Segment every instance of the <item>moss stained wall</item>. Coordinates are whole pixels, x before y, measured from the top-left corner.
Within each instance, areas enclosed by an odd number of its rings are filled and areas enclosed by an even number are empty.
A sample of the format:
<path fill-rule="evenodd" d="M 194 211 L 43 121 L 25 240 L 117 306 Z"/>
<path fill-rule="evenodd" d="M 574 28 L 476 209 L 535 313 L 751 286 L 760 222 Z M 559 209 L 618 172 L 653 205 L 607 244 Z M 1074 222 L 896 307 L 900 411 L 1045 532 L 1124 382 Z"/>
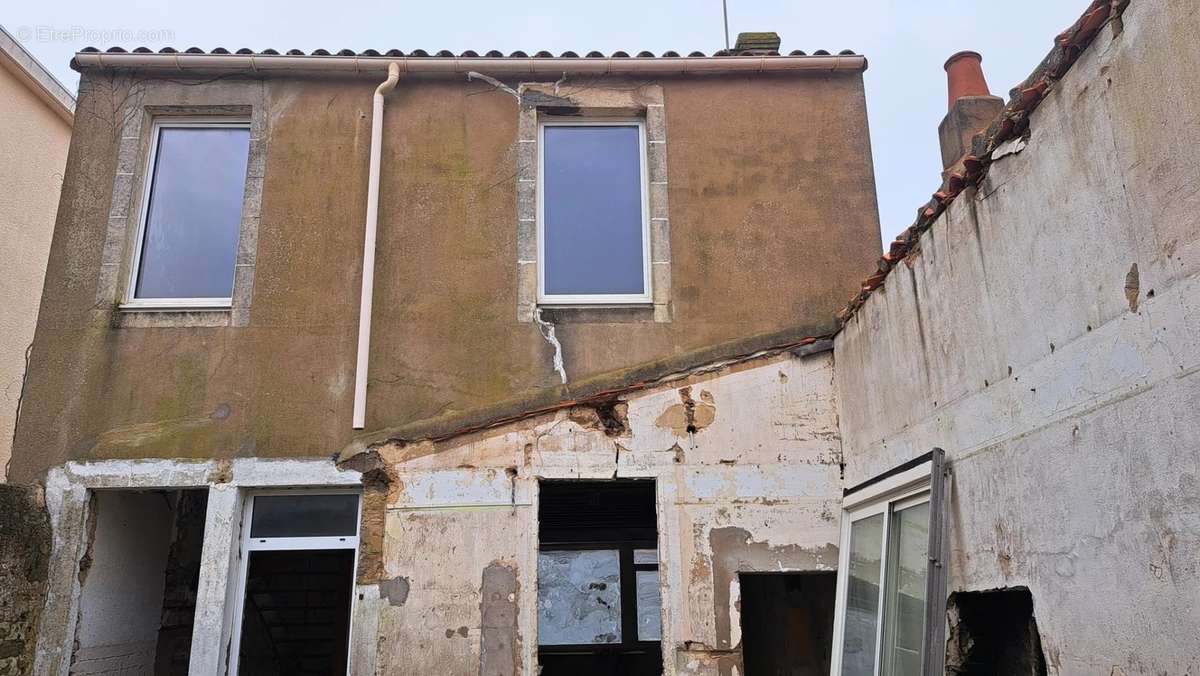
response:
<path fill-rule="evenodd" d="M 39 488 L 0 484 L 0 676 L 15 676 L 31 673 L 36 633 L 46 589 L 51 543 L 50 523 Z"/>
<path fill-rule="evenodd" d="M 85 74 L 12 470 L 13 480 L 33 480 L 64 460 L 152 457 L 326 456 L 352 439 L 350 423 L 373 80 L 251 79 L 267 109 L 267 163 L 249 327 L 115 328 L 115 304 L 97 304 L 95 296 L 115 173 L 119 121 L 145 101 L 218 105 L 246 81 L 181 82 L 90 72 Z M 672 322 L 662 323 L 594 312 L 558 324 L 568 372 L 573 380 L 757 333 L 800 325 L 816 335 L 833 329 L 832 316 L 880 251 L 862 79 L 858 74 L 718 77 L 658 78 L 666 99 L 673 267 Z M 386 119 L 367 431 L 522 396 L 559 382 L 551 364 L 552 349 L 533 325 L 516 319 L 516 100 L 484 83 L 410 76 L 389 98 Z M 628 81 L 593 81 L 591 86 L 640 86 Z"/>

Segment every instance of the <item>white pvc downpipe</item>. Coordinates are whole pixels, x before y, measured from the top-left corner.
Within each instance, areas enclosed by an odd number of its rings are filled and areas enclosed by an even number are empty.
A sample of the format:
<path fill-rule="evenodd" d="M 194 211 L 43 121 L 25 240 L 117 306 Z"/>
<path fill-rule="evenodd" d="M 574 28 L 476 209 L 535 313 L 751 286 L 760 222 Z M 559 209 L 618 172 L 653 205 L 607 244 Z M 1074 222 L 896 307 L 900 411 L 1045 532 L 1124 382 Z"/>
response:
<path fill-rule="evenodd" d="M 365 423 L 367 386 L 372 313 L 379 192 L 379 181 L 383 128 L 384 96 L 395 88 L 399 80 L 400 68 L 397 62 L 388 63 L 388 78 L 376 88 L 373 99 L 372 125 L 370 143 L 369 173 L 364 244 L 357 353 L 354 389 L 353 418 L 353 429 L 364 429 Z"/>

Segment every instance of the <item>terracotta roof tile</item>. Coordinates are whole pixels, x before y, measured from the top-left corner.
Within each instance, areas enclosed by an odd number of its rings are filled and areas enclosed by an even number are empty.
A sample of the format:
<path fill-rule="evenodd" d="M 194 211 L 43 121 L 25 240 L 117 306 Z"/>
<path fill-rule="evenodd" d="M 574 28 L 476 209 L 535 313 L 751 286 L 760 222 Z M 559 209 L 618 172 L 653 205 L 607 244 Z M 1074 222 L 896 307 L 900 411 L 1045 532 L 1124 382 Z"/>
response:
<path fill-rule="evenodd" d="M 269 47 L 258 51 L 243 47 L 231 52 L 229 48 L 218 47 L 208 51 L 193 46 L 186 49 L 182 53 L 199 54 L 277 55 L 281 54 L 302 56 L 307 55 L 348 57 L 365 56 L 377 57 L 382 55 L 396 57 L 431 57 L 430 51 L 417 49 L 407 52 L 397 49 L 384 50 L 368 49 L 358 51 L 344 48 L 336 51 L 318 48 L 308 52 L 295 48 L 281 51 Z M 618 50 L 608 54 L 593 50 L 581 57 L 579 52 L 569 50 L 561 53 L 557 58 L 678 58 L 684 51 L 668 50 L 659 55 L 649 50 L 630 51 Z M 688 52 L 686 56 L 695 58 L 750 55 L 761 56 L 764 52 L 748 50 L 739 51 L 729 50 L 719 50 L 710 54 L 697 50 Z M 141 46 L 128 50 L 119 46 L 109 47 L 103 50 L 90 46 L 79 50 L 84 53 L 156 53 L 150 48 Z M 466 50 L 458 53 L 444 49 L 433 52 L 437 58 L 479 58 L 480 54 L 477 50 Z M 499 50 L 489 50 L 483 53 L 484 58 L 529 58 L 530 52 L 516 50 L 506 55 Z M 534 58 L 554 58 L 554 54 L 546 49 L 532 52 Z M 156 51 L 162 55 L 182 52 L 172 47 L 163 47 Z M 802 50 L 791 50 L 787 56 L 807 56 L 811 54 Z M 810 53 L 814 56 L 829 56 L 832 52 L 822 49 Z M 858 56 L 854 50 L 846 49 L 836 53 L 845 56 Z M 766 56 L 780 56 L 780 52 L 771 51 Z"/>

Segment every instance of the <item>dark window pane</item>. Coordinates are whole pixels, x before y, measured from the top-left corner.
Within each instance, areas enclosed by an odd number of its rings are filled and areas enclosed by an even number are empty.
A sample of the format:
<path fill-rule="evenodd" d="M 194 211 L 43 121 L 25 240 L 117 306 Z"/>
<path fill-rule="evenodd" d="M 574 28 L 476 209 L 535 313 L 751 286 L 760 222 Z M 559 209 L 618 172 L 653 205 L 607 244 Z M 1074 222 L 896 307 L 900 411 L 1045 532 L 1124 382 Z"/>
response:
<path fill-rule="evenodd" d="M 238 661 L 239 673 L 245 676 L 279 676 L 297 674 L 345 675 L 347 666 L 354 550 L 300 550 L 296 551 L 255 551 L 250 553 L 247 573 Z"/>
<path fill-rule="evenodd" d="M 250 538 L 345 536 L 353 536 L 357 533 L 359 496 L 355 494 L 333 495 L 287 495 L 254 497 Z"/>
<path fill-rule="evenodd" d="M 160 130 L 135 294 L 136 298 L 226 298 L 231 296 L 249 146 L 249 130 L 244 128 L 164 128 Z"/>
<path fill-rule="evenodd" d="M 641 294 L 645 292 L 644 278 L 642 193 L 640 131 L 636 125 L 624 126 L 548 126 L 544 128 L 543 169 L 543 223 L 545 292 L 552 295 L 583 294 Z"/>
<path fill-rule="evenodd" d="M 621 601 L 619 552 L 615 550 L 579 550 L 575 551 L 541 551 L 538 558 L 538 636 L 540 645 L 569 645 L 621 643 Z"/>

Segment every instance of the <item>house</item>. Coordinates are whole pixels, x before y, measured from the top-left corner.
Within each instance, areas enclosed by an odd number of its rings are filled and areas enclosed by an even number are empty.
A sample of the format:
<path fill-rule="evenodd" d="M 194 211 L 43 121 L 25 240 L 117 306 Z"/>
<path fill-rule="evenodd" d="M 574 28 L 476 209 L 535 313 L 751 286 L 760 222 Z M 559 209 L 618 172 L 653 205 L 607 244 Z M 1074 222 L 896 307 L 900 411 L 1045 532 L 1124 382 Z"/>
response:
<path fill-rule="evenodd" d="M 75 98 L 11 35 L 0 26 L 0 153 L 9 164 L 0 195 L 0 238 L 5 266 L 5 282 L 0 289 L 0 430 L 0 481 L 5 478 L 29 349 L 32 342 L 71 131 Z"/>
<path fill-rule="evenodd" d="M 1199 624 L 1200 328 L 1197 206 L 1200 50 L 1186 48 L 1200 14 L 1168 0 L 1093 1 L 1006 103 L 989 93 L 978 54 L 960 53 L 947 62 L 950 108 L 940 130 L 945 173 L 915 222 L 878 258 L 859 55 L 780 55 L 759 35 L 721 56 L 336 54 L 80 52 L 81 101 L 114 101 L 112 117 L 79 117 L 64 193 L 96 192 L 60 217 L 12 466 L 4 529 L 5 612 L 16 619 L 11 659 L 36 673 L 647 674 L 1149 674 L 1196 672 L 1195 627 Z M 602 224 L 614 234 L 594 241 L 580 224 Z"/>
<path fill-rule="evenodd" d="M 557 637 L 543 624 L 542 652 L 527 625 L 536 604 L 539 509 L 581 517 L 592 490 L 613 490 L 632 521 L 593 526 L 649 595 L 681 554 L 656 542 L 674 490 L 666 474 L 707 465 L 690 440 L 712 422 L 714 391 L 699 387 L 690 400 L 668 391 L 672 411 L 653 426 L 661 450 L 620 452 L 643 413 L 622 397 L 672 373 L 759 350 L 805 349 L 836 330 L 836 313 L 880 250 L 862 76 L 867 60 L 857 54 L 778 54 L 779 38 L 759 36 L 730 55 L 463 54 L 84 51 L 73 60 L 81 75 L 79 111 L 52 260 L 12 466 L 14 483 L 43 485 L 55 546 L 33 663 L 36 673 L 101 673 L 115 668 L 257 673 L 278 658 L 288 673 L 311 664 L 351 663 L 438 674 L 576 660 L 578 630 Z M 796 432 L 795 449 L 745 447 L 765 468 L 763 491 L 820 487 L 779 520 L 805 542 L 835 540 L 838 463 L 829 360 L 826 354 L 791 375 L 815 410 L 790 421 L 796 402 L 768 395 L 762 409 Z M 400 480 L 377 449 L 401 443 L 420 449 L 505 420 L 524 427 L 534 411 L 579 431 L 580 449 L 509 443 L 502 463 L 461 453 L 449 480 L 433 474 L 409 514 L 395 504 Z M 639 635 L 603 624 L 603 658 L 654 670 L 662 660 L 657 627 Z M 321 566 L 328 589 L 319 625 L 285 593 L 259 587 L 297 578 L 305 566 Z M 404 621 L 418 623 L 393 635 L 428 645 L 421 662 L 371 650 L 368 636 Z M 401 549 L 386 536 L 401 513 L 431 542 Z M 329 508 L 344 521 L 261 537 L 257 518 L 317 526 Z M 556 509 L 538 481 L 602 479 L 616 484 L 568 484 Z M 568 519 L 547 552 L 579 551 L 578 528 Z M 458 484 L 486 505 L 452 524 Z M 398 571 L 401 553 L 434 563 L 439 576 Z M 713 514 L 697 515 L 706 528 L 750 529 L 749 515 L 726 522 Z M 495 609 L 480 609 L 480 586 L 512 589 Z M 812 477 L 797 485 L 786 466 L 798 457 L 812 463 Z M 833 570 L 829 546 L 797 559 Z M 728 473 L 738 457 L 710 450 L 712 467 Z M 600 454 L 590 470 L 574 459 L 586 441 Z M 638 591 L 611 584 L 629 611 Z M 298 545 L 330 548 L 319 556 L 293 553 Z M 807 415 L 820 435 L 810 441 L 802 430 Z M 612 566 L 606 554 L 577 564 Z M 802 535 L 811 520 L 825 535 Z M 711 510 L 731 501 L 714 493 Z"/>

